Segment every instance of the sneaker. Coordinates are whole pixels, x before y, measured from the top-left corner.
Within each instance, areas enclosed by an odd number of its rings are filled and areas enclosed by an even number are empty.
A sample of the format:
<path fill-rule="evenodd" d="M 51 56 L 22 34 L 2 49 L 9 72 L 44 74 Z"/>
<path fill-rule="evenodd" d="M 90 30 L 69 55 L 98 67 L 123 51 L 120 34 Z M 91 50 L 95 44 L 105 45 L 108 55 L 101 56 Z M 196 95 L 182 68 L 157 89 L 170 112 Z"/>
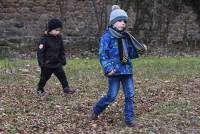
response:
<path fill-rule="evenodd" d="M 130 121 L 132 122 L 126 122 L 126 126 L 128 127 L 141 128 L 143 126 L 141 125 L 140 125 L 134 121 Z"/>
<path fill-rule="evenodd" d="M 69 88 L 65 88 L 64 91 L 65 96 L 66 95 L 73 94 L 75 93 L 75 90 Z"/>
<path fill-rule="evenodd" d="M 98 119 L 98 115 L 93 112 L 89 115 L 89 119 L 92 120 L 97 120 Z"/>
<path fill-rule="evenodd" d="M 37 94 L 42 97 L 45 97 L 49 95 L 48 92 L 42 91 L 37 91 Z"/>

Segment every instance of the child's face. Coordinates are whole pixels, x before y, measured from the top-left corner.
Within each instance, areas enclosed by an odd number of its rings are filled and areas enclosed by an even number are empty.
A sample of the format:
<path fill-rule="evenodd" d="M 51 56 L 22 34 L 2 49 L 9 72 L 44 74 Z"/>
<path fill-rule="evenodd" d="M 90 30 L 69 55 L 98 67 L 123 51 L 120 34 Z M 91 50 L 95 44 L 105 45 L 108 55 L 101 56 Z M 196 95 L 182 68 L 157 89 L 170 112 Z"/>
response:
<path fill-rule="evenodd" d="M 120 31 L 123 31 L 126 27 L 126 21 L 124 20 L 120 20 L 118 21 L 114 24 L 114 28 L 116 28 Z"/>
<path fill-rule="evenodd" d="M 61 28 L 57 28 L 52 30 L 51 30 L 50 34 L 56 36 L 60 34 L 61 34 Z"/>

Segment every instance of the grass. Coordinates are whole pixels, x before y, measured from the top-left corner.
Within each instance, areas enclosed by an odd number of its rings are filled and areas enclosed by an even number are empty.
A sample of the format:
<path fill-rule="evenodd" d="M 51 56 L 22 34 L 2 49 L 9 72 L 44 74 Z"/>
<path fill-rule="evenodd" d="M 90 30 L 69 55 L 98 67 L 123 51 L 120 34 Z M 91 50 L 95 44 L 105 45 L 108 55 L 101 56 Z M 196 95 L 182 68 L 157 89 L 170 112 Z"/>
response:
<path fill-rule="evenodd" d="M 79 89 L 76 94 L 69 98 L 65 98 L 62 94 L 61 86 L 55 76 L 50 79 L 45 88 L 50 92 L 49 96 L 45 98 L 38 97 L 35 92 L 40 72 L 35 59 L 30 60 L 10 59 L 1 59 L 0 62 L 0 118 L 0 133 L 86 133 L 170 133 L 199 133 L 200 111 L 199 88 L 200 90 L 200 57 L 143 57 L 133 61 L 135 70 L 134 76 L 135 82 L 135 100 L 136 118 L 144 127 L 140 129 L 134 129 L 125 127 L 123 121 L 123 106 L 124 98 L 121 90 L 118 96 L 118 99 L 101 115 L 99 120 L 95 121 L 89 121 L 87 117 L 94 103 L 102 96 L 106 93 L 107 81 L 96 58 L 90 59 L 70 59 L 65 69 L 71 87 Z"/>
<path fill-rule="evenodd" d="M 150 57 L 152 58 L 147 58 L 139 59 L 135 62 L 136 70 L 136 76 L 138 71 L 138 73 L 144 73 L 140 75 L 144 78 L 151 78 L 168 79 L 174 77 L 191 77 L 200 76 L 199 72 L 200 70 L 200 62 L 199 57 Z"/>

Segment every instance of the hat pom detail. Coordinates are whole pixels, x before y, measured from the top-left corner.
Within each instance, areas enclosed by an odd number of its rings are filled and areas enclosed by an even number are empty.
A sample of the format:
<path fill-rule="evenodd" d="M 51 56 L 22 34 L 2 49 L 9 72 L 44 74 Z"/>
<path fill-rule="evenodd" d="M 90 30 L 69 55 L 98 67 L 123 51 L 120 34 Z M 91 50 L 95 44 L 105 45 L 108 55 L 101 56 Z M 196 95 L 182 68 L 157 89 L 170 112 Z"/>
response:
<path fill-rule="evenodd" d="M 120 6 L 118 5 L 113 5 L 112 7 L 112 11 L 117 10 L 115 9 L 120 9 Z"/>

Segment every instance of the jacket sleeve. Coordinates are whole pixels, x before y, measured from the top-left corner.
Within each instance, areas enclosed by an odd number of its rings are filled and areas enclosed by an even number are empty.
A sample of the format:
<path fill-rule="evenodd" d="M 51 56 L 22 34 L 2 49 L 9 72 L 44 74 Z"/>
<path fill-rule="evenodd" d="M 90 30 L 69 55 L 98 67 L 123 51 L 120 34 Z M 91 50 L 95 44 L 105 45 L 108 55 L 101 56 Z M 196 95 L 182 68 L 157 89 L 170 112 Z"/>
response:
<path fill-rule="evenodd" d="M 46 38 L 44 37 L 42 37 L 39 42 L 38 46 L 37 47 L 37 57 L 38 63 L 40 67 L 44 67 L 45 65 L 45 51 L 47 44 Z"/>
<path fill-rule="evenodd" d="M 135 59 L 139 57 L 138 53 L 136 49 L 131 43 L 128 39 L 128 52 L 130 59 Z"/>
<path fill-rule="evenodd" d="M 60 61 L 62 65 L 66 65 L 66 57 L 65 50 L 63 42 L 63 39 L 61 37 L 61 42 L 60 55 L 59 54 Z"/>
<path fill-rule="evenodd" d="M 109 47 L 108 47 L 110 42 L 110 38 L 106 37 L 102 37 L 100 41 L 99 54 L 99 60 L 101 65 L 103 69 L 105 74 L 107 74 L 113 70 L 114 68 L 111 61 L 109 57 Z"/>

